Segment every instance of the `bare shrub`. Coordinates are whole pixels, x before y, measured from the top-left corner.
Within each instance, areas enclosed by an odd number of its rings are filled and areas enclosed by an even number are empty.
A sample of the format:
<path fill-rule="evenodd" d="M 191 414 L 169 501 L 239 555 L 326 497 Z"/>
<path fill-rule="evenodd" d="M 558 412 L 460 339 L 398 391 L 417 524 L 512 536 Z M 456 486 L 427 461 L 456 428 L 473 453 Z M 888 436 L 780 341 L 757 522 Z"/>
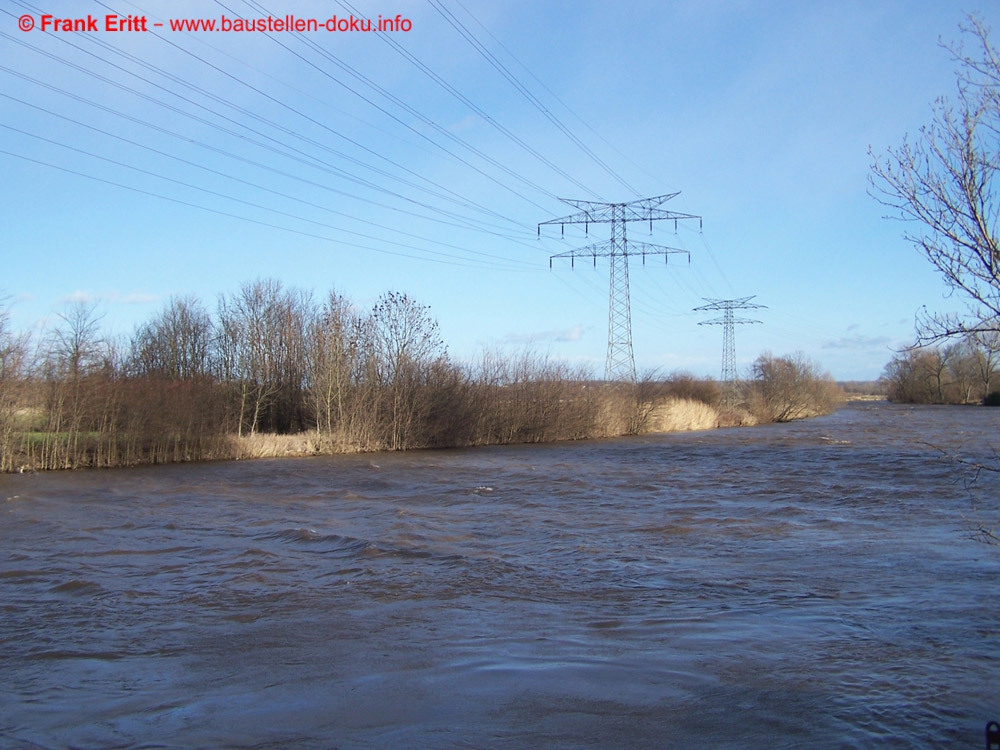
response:
<path fill-rule="evenodd" d="M 752 380 L 746 384 L 746 402 L 749 412 L 760 422 L 782 422 L 829 413 L 843 400 L 843 393 L 828 374 L 820 373 L 819 368 L 800 354 L 783 357 L 775 357 L 766 353 L 757 359 L 752 368 Z"/>
<path fill-rule="evenodd" d="M 566 364 L 553 361 L 550 357 L 528 350 L 512 356 L 505 356 L 497 352 L 486 352 L 471 374 L 475 396 L 476 444 L 505 444 L 579 439 L 593 436 L 600 417 L 597 392 L 599 387 L 593 383 L 586 369 L 573 370 Z"/>
<path fill-rule="evenodd" d="M 675 372 L 668 377 L 664 383 L 663 395 L 671 398 L 698 401 L 713 407 L 717 406 L 721 403 L 722 392 L 718 383 L 710 378 L 697 378 L 689 373 L 683 372 Z"/>

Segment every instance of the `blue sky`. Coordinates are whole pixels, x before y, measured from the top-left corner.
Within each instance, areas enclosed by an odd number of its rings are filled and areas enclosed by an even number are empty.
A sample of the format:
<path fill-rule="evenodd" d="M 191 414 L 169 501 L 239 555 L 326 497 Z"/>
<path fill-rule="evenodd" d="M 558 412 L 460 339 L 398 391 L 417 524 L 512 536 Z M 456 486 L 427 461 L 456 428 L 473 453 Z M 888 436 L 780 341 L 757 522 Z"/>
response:
<path fill-rule="evenodd" d="M 108 333 L 126 336 L 174 295 L 196 294 L 212 309 L 218 297 L 257 277 L 272 277 L 322 296 L 333 287 L 364 308 L 389 289 L 404 292 L 429 306 L 454 357 L 473 360 L 484 348 L 539 351 L 602 374 L 607 345 L 608 267 L 557 262 L 549 269 L 549 256 L 607 238 L 608 227 L 557 229 L 536 224 L 574 212 L 559 197 L 617 202 L 681 191 L 666 207 L 704 217 L 702 223 L 630 225 L 629 238 L 686 249 L 691 257 L 631 266 L 632 326 L 637 369 L 719 376 L 723 331 L 692 310 L 708 298 L 756 297 L 766 307 L 736 332 L 737 362 L 744 370 L 760 352 L 804 353 L 839 379 L 875 379 L 896 348 L 912 342 L 916 311 L 959 309 L 929 264 L 902 238 L 903 227 L 868 195 L 869 148 L 880 154 L 931 120 L 931 102 L 954 91 L 954 61 L 940 43 L 960 40 L 959 25 L 970 11 L 997 26 L 1000 9 L 994 2 L 809 2 L 374 0 L 303 2 L 225 0 L 217 2 L 0 0 L 0 217 L 3 269 L 0 286 L 11 299 L 14 325 L 40 334 L 72 300 L 97 300 Z M 405 16 L 413 30 L 388 36 L 407 56 L 376 34 L 184 33 L 151 24 L 177 19 L 346 16 L 352 7 L 368 18 Z M 148 17 L 150 33 L 51 33 L 38 30 L 42 15 L 103 18 L 110 13 Z M 449 22 L 448 12 L 532 95 L 530 100 Z M 37 22 L 34 31 L 18 30 L 23 14 Z"/>

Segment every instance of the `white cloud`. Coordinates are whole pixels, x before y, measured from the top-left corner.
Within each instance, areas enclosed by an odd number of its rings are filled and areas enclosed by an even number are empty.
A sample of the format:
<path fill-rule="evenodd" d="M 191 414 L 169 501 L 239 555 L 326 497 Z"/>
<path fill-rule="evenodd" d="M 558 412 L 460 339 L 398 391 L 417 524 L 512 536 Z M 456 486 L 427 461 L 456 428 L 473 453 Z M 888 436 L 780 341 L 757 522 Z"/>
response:
<path fill-rule="evenodd" d="M 60 302 L 65 303 L 79 303 L 88 304 L 96 300 L 98 298 L 89 291 L 78 290 L 60 299 Z"/>
<path fill-rule="evenodd" d="M 531 333 L 514 333 L 506 335 L 501 341 L 506 344 L 532 344 L 558 342 L 576 342 L 584 339 L 586 329 L 580 324 L 567 329 L 559 330 L 553 330 Z"/>
<path fill-rule="evenodd" d="M 856 335 L 827 341 L 822 344 L 822 348 L 827 349 L 887 349 L 892 348 L 893 341 L 890 337 L 884 336 L 872 336 Z"/>

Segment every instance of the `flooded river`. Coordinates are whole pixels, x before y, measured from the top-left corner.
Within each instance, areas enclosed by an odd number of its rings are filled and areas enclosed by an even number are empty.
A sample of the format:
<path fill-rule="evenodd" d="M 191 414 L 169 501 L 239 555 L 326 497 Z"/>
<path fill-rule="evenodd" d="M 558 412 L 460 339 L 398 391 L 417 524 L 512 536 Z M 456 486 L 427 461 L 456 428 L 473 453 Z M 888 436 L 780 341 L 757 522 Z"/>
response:
<path fill-rule="evenodd" d="M 1000 715 L 1000 551 L 969 539 L 968 528 L 1000 520 L 1000 485 L 991 474 L 970 491 L 963 472 L 940 449 L 983 460 L 1000 444 L 1000 410 L 856 404 L 824 418 L 793 424 L 569 444 L 243 462 L 0 477 L 0 746 L 11 748 L 269 747 L 354 748 L 982 747 L 985 723 Z"/>

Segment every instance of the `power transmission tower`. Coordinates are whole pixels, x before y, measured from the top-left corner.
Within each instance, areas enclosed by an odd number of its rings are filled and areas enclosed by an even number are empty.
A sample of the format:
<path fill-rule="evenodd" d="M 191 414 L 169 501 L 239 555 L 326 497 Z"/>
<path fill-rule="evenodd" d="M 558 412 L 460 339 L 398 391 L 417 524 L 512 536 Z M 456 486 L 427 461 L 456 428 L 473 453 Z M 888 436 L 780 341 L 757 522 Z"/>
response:
<path fill-rule="evenodd" d="M 761 321 L 734 317 L 733 310 L 758 309 L 766 309 L 766 306 L 750 302 L 756 295 L 742 298 L 725 300 L 705 299 L 709 304 L 693 309 L 697 311 L 712 311 L 719 310 L 723 311 L 722 317 L 700 322 L 699 325 L 724 325 L 722 368 L 722 379 L 725 403 L 729 406 L 733 406 L 736 400 L 738 379 L 735 362 L 735 340 L 734 331 L 735 325 L 761 323 Z"/>
<path fill-rule="evenodd" d="M 636 200 L 628 203 L 610 203 L 564 199 L 560 200 L 580 210 L 576 214 L 543 222 L 538 225 L 539 237 L 542 225 L 560 224 L 564 233 L 565 224 L 584 224 L 587 235 L 591 224 L 611 224 L 611 239 L 549 257 L 551 269 L 553 259 L 568 258 L 573 266 L 576 258 L 592 258 L 595 268 L 598 257 L 610 257 L 609 328 L 605 379 L 609 381 L 620 380 L 635 382 L 636 377 L 632 343 L 628 267 L 630 256 L 641 256 L 644 264 L 646 256 L 664 255 L 666 261 L 670 254 L 686 253 L 690 263 L 690 254 L 684 250 L 646 243 L 628 242 L 626 227 L 629 222 L 649 222 L 652 231 L 652 221 L 669 220 L 678 221 L 682 219 L 698 219 L 700 224 L 701 217 L 659 208 L 664 203 L 680 193 L 676 192 L 656 197 Z"/>

